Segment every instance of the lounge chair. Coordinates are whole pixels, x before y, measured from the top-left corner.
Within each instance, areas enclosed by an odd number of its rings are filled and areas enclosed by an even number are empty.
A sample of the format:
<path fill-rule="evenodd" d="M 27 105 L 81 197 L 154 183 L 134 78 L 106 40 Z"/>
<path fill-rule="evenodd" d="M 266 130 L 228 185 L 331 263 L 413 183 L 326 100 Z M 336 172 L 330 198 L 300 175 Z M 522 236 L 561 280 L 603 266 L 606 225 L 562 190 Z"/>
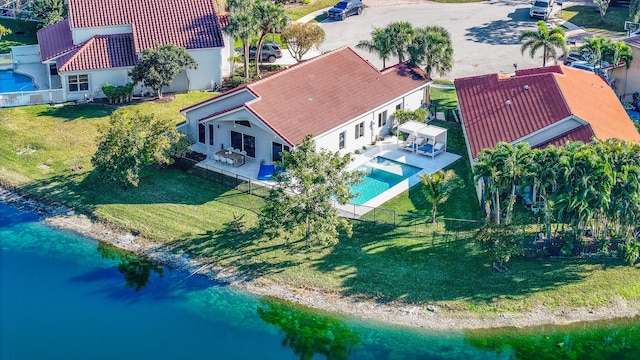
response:
<path fill-rule="evenodd" d="M 417 153 L 422 154 L 428 156 L 434 157 L 445 150 L 445 144 L 441 142 L 437 142 L 433 145 L 429 144 L 427 144 L 421 147 L 417 150 Z"/>
<path fill-rule="evenodd" d="M 418 149 L 423 143 L 424 139 L 422 138 L 416 138 L 416 139 L 404 145 L 402 149 L 405 150 L 414 152 L 412 151 L 414 151 Z"/>

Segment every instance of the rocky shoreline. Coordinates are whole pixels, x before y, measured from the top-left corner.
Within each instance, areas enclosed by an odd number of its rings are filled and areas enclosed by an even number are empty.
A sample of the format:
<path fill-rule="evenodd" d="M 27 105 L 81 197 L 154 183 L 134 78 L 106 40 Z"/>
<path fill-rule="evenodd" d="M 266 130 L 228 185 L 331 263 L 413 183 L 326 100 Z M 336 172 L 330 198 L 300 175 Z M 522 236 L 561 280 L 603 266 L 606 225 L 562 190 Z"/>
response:
<path fill-rule="evenodd" d="M 45 204 L 39 201 L 24 197 L 13 191 L 0 187 L 0 201 L 20 210 L 37 213 L 45 223 L 57 228 L 71 230 L 81 234 L 113 245 L 140 255 L 147 256 L 165 265 L 205 275 L 217 281 L 226 283 L 258 295 L 268 295 L 310 307 L 365 319 L 401 325 L 442 330 L 508 327 L 525 327 L 550 324 L 566 324 L 574 322 L 628 318 L 640 316 L 640 303 L 631 303 L 621 300 L 607 308 L 589 309 L 551 309 L 540 306 L 533 311 L 522 313 L 504 313 L 489 317 L 471 313 L 443 311 L 436 306 L 431 306 L 367 301 L 325 293 L 311 289 L 290 288 L 285 284 L 277 284 L 265 279 L 246 281 L 241 275 L 185 255 L 174 255 L 160 244 L 130 233 L 121 231 L 102 223 L 94 221 L 65 207 Z"/>

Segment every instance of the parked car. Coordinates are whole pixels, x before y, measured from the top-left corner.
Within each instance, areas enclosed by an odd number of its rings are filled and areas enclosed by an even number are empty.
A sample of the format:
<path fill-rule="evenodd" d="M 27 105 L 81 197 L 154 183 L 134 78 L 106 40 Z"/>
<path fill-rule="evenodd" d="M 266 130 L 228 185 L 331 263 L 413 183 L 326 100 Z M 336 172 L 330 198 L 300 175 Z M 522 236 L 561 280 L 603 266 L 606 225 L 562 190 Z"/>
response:
<path fill-rule="evenodd" d="M 563 60 L 563 64 L 569 66 L 575 61 L 589 61 L 588 57 L 584 55 L 579 52 L 570 52 Z"/>
<path fill-rule="evenodd" d="M 604 77 L 607 82 L 607 83 L 611 84 L 614 79 L 610 78 L 608 72 L 600 67 L 600 65 L 594 65 L 586 61 L 573 61 L 570 66 L 576 68 L 584 70 L 593 72 L 603 77 Z"/>
<path fill-rule="evenodd" d="M 282 57 L 282 51 L 279 44 L 275 42 L 267 41 L 263 43 L 261 54 L 261 62 L 266 62 L 273 63 L 277 59 Z M 249 60 L 254 62 L 256 55 L 257 49 L 256 44 L 252 44 L 249 49 Z M 240 47 L 234 49 L 236 50 L 234 51 L 242 53 L 243 49 Z"/>
<path fill-rule="evenodd" d="M 335 6 L 328 10 L 327 14 L 330 19 L 339 20 L 345 20 L 348 16 L 356 14 L 359 15 L 361 14 L 364 8 L 364 3 L 360 0 L 347 0 L 338 2 Z"/>
<path fill-rule="evenodd" d="M 529 15 L 530 15 L 530 18 L 537 18 L 541 19 L 546 20 L 550 17 L 554 4 L 554 0 L 535 0 L 532 4 Z"/>

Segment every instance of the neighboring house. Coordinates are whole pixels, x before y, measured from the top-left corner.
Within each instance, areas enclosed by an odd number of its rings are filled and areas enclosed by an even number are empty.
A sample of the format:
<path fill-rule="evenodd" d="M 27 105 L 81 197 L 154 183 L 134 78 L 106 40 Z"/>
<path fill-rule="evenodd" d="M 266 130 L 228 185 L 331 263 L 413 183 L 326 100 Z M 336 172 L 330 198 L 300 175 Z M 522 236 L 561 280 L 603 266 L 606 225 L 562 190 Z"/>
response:
<path fill-rule="evenodd" d="M 401 64 L 379 71 L 349 47 L 344 47 L 279 71 L 264 78 L 233 89 L 218 96 L 181 110 L 186 117 L 186 124 L 179 128 L 195 142 L 193 149 L 209 156 L 221 149 L 231 147 L 246 152 L 247 161 L 258 161 L 268 164 L 281 159 L 282 150 L 290 150 L 303 141 L 308 134 L 314 135 L 317 148 L 345 153 L 354 151 L 372 143 L 377 137 L 389 134 L 392 127 L 392 115 L 396 109 L 416 109 L 423 105 L 428 98 L 428 86 L 430 82 L 421 70 Z"/>
<path fill-rule="evenodd" d="M 591 142 L 595 138 L 603 140 L 613 138 L 640 143 L 640 135 L 612 89 L 604 79 L 592 72 L 557 65 L 548 67 L 518 70 L 514 76 L 493 74 L 457 79 L 455 84 L 465 139 L 468 147 L 470 159 L 476 159 L 480 151 L 486 148 L 492 148 L 500 142 L 514 143 L 527 142 L 534 148 L 542 148 L 550 144 L 561 145 L 571 141 Z"/>
<path fill-rule="evenodd" d="M 633 59 L 630 64 L 629 68 L 623 65 L 612 70 L 612 77 L 616 79 L 616 93 L 621 97 L 623 101 L 631 102 L 633 93 L 640 92 L 640 35 L 635 35 L 635 36 L 624 39 L 624 42 L 631 47 Z"/>
<path fill-rule="evenodd" d="M 180 73 L 166 91 L 182 91 L 196 89 L 210 89 L 214 83 L 220 84 L 223 77 L 229 74 L 230 46 L 225 47 L 220 21 L 216 12 L 215 2 L 210 0 L 68 0 L 69 15 L 68 19 L 40 30 L 37 35 L 42 63 L 48 66 L 50 89 L 63 88 L 64 100 L 77 100 L 83 97 L 104 97 L 100 89 L 104 84 L 123 85 L 129 81 L 128 71 L 134 66 L 143 50 L 169 44 L 185 47 L 198 63 L 198 69 Z M 136 91 L 142 91 L 139 86 Z"/>

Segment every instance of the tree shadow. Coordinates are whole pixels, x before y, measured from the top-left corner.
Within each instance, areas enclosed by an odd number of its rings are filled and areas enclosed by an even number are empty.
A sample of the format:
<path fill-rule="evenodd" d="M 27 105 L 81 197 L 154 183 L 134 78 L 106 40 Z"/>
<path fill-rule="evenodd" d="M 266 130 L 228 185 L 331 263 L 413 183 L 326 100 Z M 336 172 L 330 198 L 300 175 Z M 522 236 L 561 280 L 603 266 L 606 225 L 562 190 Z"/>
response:
<path fill-rule="evenodd" d="M 101 118 L 110 116 L 114 109 L 115 108 L 99 104 L 78 104 L 74 105 L 54 106 L 46 107 L 41 111 L 36 114 L 36 116 L 48 116 L 63 119 L 66 121 L 79 121 L 89 119 Z"/>
<path fill-rule="evenodd" d="M 278 253 L 286 255 L 298 252 L 303 245 L 301 240 L 287 244 L 283 242 L 266 247 L 261 241 L 265 240 L 261 229 L 257 227 L 246 229 L 238 229 L 234 220 L 224 224 L 223 228 L 195 235 L 186 234 L 182 237 L 167 244 L 166 248 L 183 250 L 191 254 L 207 259 L 224 268 L 236 270 L 237 280 L 248 281 L 265 276 L 279 273 L 287 269 L 301 264 L 300 260 L 294 260 L 289 256 L 268 256 L 268 254 Z"/>
<path fill-rule="evenodd" d="M 520 44 L 519 38 L 523 25 L 533 22 L 528 18 L 529 8 L 516 8 L 513 13 L 508 14 L 509 20 L 497 20 L 486 23 L 481 26 L 472 27 L 467 29 L 465 36 L 469 39 L 474 42 L 496 45 L 515 45 Z"/>
<path fill-rule="evenodd" d="M 357 224 L 353 231 L 362 235 L 338 243 L 329 254 L 312 265 L 320 272 L 339 272 L 343 295 L 383 302 L 426 303 L 437 301 L 449 301 L 464 300 L 480 306 L 490 306 L 502 299 L 511 299 L 581 281 L 593 271 L 583 266 L 582 260 L 526 259 L 513 259 L 510 265 L 512 272 L 507 275 L 498 274 L 491 269 L 491 260 L 477 250 L 470 237 L 455 239 L 429 235 L 422 236 L 400 229 L 390 230 L 370 224 Z M 351 271 L 345 272 L 346 267 Z"/>

